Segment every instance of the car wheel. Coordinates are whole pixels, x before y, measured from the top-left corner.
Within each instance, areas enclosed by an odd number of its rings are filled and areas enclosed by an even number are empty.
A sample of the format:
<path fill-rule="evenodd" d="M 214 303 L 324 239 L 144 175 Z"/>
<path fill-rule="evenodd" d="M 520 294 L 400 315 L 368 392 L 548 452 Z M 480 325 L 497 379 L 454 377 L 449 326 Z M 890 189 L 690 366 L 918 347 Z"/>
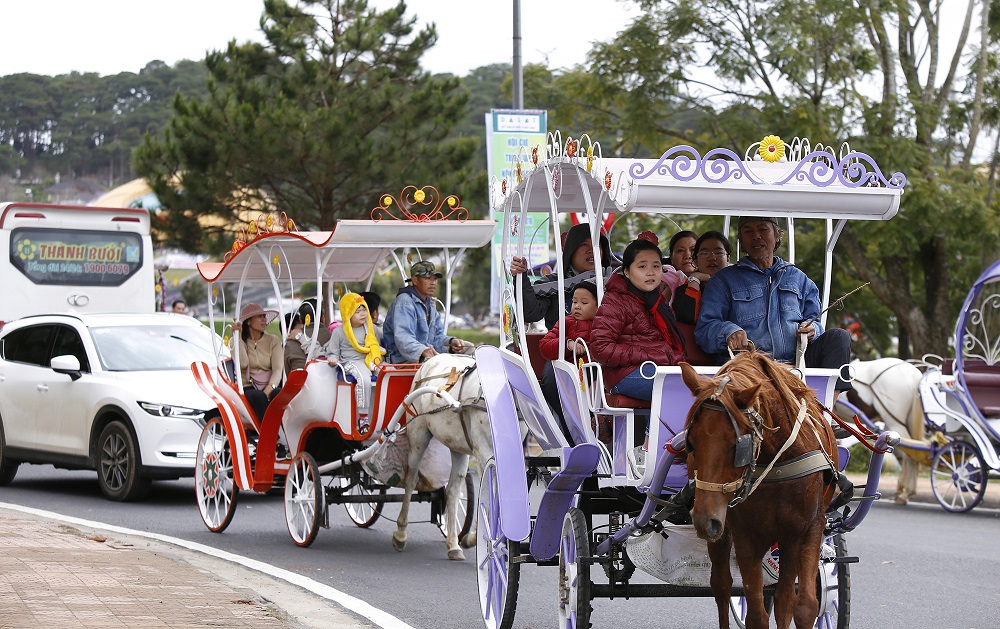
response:
<path fill-rule="evenodd" d="M 126 425 L 120 421 L 113 421 L 102 430 L 98 442 L 98 478 L 101 490 L 108 499 L 116 501 L 128 501 L 142 499 L 147 495 L 151 485 L 151 479 L 140 476 L 140 451 L 135 439 Z"/>
<path fill-rule="evenodd" d="M 7 456 L 4 430 L 3 429 L 2 420 L 0 420 L 0 486 L 6 486 L 14 479 L 20 463 L 19 461 L 10 461 Z"/>

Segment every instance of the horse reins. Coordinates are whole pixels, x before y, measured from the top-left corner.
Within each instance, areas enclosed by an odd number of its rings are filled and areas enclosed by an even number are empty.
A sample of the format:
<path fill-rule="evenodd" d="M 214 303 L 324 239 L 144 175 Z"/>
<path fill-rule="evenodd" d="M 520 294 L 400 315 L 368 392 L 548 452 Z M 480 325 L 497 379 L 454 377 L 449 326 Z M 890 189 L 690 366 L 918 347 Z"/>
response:
<path fill-rule="evenodd" d="M 418 387 L 428 381 L 445 378 L 446 382 L 438 388 L 438 392 L 450 392 L 458 383 L 459 387 L 457 399 L 461 403 L 461 407 L 457 412 L 469 408 L 486 411 L 485 405 L 479 404 L 483 398 L 481 390 L 479 396 L 467 403 L 462 400 L 462 395 L 466 380 L 465 377 L 477 368 L 477 364 L 475 362 L 460 371 L 453 366 L 450 372 L 423 377 L 414 384 Z M 465 438 L 470 450 L 474 449 L 469 433 L 468 427 L 461 414 L 459 422 L 462 428 Z M 421 414 L 428 415 L 442 412 L 446 410 L 455 410 L 449 405 L 442 405 Z M 415 418 L 418 413 L 408 404 L 405 408 L 407 414 Z"/>

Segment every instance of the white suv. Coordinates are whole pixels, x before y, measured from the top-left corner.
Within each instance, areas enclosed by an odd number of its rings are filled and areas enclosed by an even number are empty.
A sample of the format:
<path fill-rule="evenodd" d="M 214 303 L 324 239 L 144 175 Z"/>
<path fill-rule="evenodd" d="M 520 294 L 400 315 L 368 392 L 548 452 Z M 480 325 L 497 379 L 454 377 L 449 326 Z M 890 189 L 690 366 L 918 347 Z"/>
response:
<path fill-rule="evenodd" d="M 214 364 L 212 334 L 206 326 L 191 317 L 163 313 L 116 315 L 44 315 L 27 317 L 7 324 L 0 331 L 0 486 L 11 483 L 21 462 L 51 464 L 65 469 L 97 469 L 101 490 L 111 501 L 141 500 L 148 492 L 152 479 L 174 479 L 193 474 L 198 439 L 207 417 L 218 411 L 196 383 L 189 367 L 194 360 Z"/>

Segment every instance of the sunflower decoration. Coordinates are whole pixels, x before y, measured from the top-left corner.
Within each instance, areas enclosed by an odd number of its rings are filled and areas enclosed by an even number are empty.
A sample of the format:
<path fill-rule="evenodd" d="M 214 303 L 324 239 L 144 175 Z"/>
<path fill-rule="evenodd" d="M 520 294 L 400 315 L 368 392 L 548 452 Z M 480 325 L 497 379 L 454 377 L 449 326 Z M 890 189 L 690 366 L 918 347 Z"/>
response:
<path fill-rule="evenodd" d="M 521 164 L 519 160 L 515 165 L 515 169 L 516 179 L 519 185 L 522 181 L 522 177 Z"/>
<path fill-rule="evenodd" d="M 593 164 L 594 160 L 593 151 L 593 146 L 588 146 L 586 154 L 586 168 L 588 173 L 592 171 Z"/>
<path fill-rule="evenodd" d="M 423 203 L 426 197 L 426 194 L 424 190 L 421 189 L 414 192 L 414 200 L 418 203 Z"/>
<path fill-rule="evenodd" d="M 779 136 L 770 135 L 763 138 L 758 149 L 758 153 L 763 160 L 772 163 L 780 161 L 785 156 L 785 145 Z"/>

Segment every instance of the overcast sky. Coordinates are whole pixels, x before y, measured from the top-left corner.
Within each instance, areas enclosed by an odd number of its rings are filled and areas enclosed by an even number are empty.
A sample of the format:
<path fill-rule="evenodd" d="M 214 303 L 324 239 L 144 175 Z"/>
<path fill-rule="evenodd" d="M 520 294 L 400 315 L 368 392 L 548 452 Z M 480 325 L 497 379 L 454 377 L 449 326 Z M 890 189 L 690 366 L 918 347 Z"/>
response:
<path fill-rule="evenodd" d="M 258 22 L 264 6 L 262 0 L 174 0 L 154 3 L 147 0 L 0 0 L 0 16 L 3 26 L 0 38 L 0 76 L 25 72 L 52 76 L 77 71 L 110 75 L 125 71 L 137 72 L 153 59 L 173 64 L 182 59 L 202 60 L 208 50 L 224 49 L 228 41 L 262 40 Z M 470 69 L 493 63 L 510 63 L 512 58 L 513 3 L 481 0 L 408 0 L 408 13 L 418 15 L 419 21 L 437 23 L 439 43 L 424 56 L 424 66 L 431 71 L 466 75 Z M 545 63 L 555 69 L 583 63 L 592 42 L 610 40 L 636 12 L 631 3 L 623 4 L 617 0 L 521 0 L 523 63 Z M 395 4 L 394 0 L 369 0 L 381 9 Z"/>

